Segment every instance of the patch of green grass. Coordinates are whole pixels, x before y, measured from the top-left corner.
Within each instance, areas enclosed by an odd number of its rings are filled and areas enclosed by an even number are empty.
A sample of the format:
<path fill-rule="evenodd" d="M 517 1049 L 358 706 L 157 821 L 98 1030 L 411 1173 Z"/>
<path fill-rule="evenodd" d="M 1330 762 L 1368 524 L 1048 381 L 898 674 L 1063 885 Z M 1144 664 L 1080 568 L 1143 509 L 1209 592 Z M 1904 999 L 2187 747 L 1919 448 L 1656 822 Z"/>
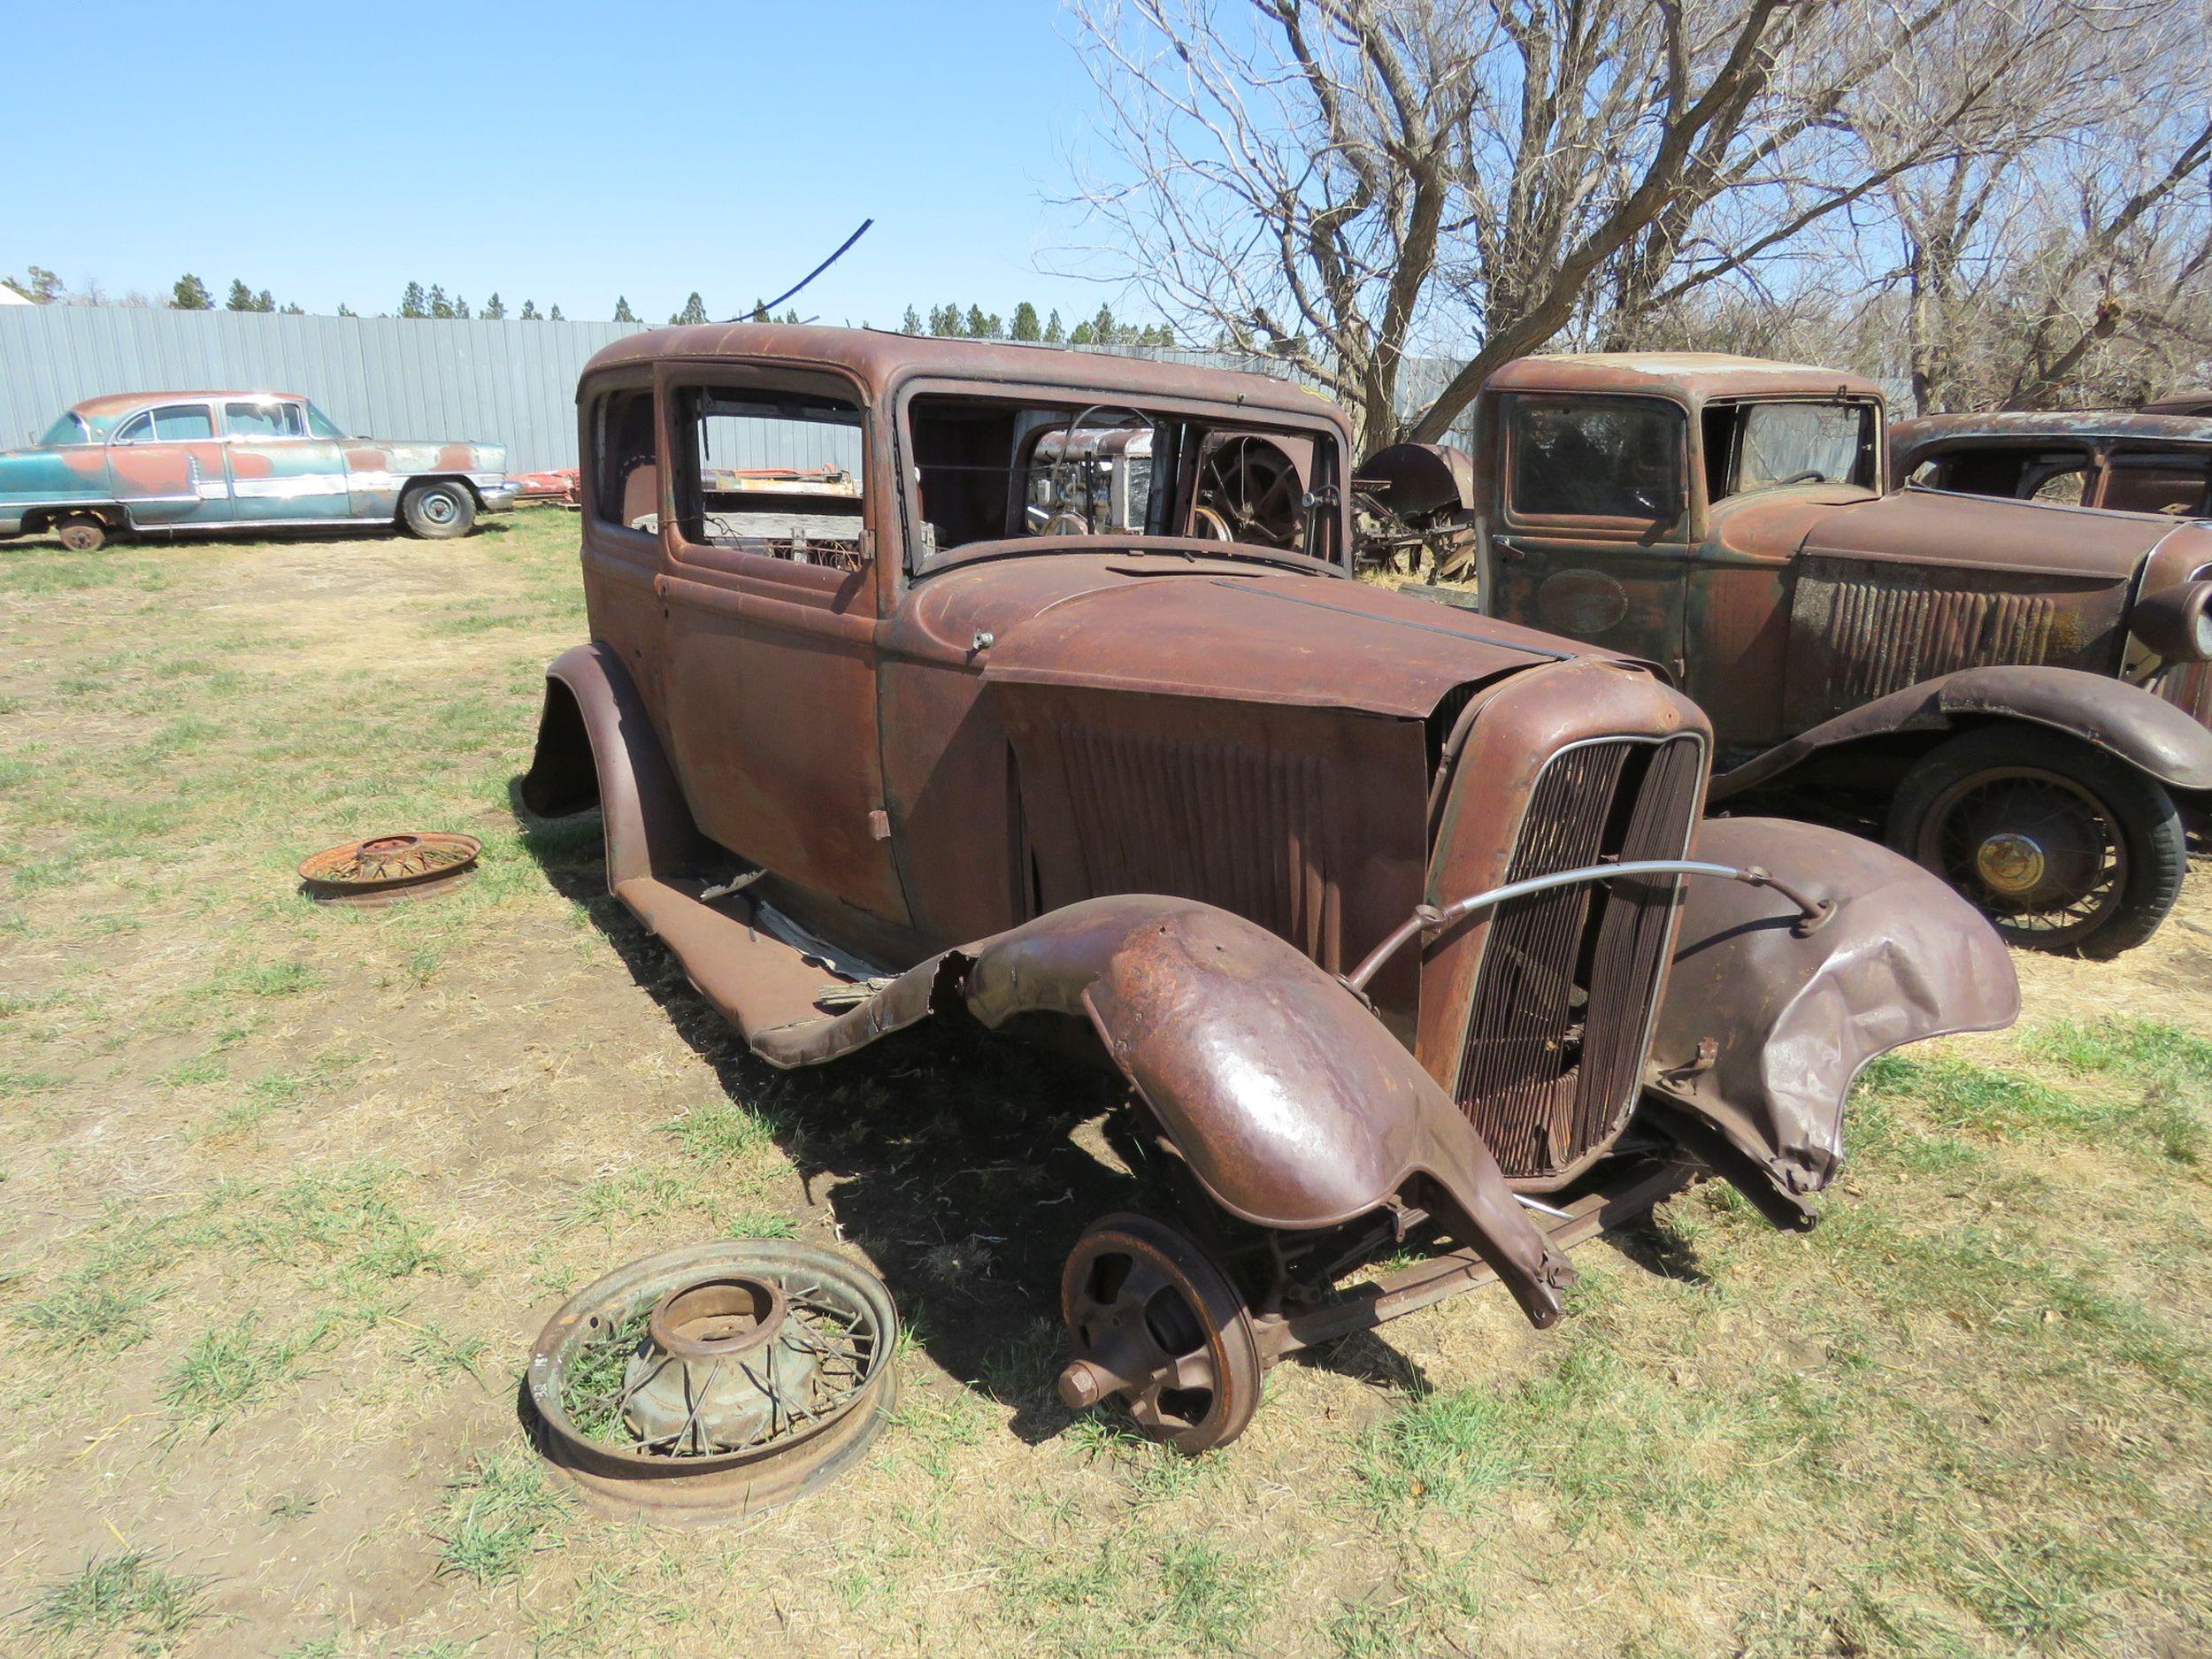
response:
<path fill-rule="evenodd" d="M 484 1338 L 447 1332 L 434 1321 L 426 1321 L 415 1333 L 414 1340 L 399 1348 L 401 1358 L 436 1372 L 460 1372 L 481 1382 L 475 1365 L 488 1345 Z"/>
<path fill-rule="evenodd" d="M 340 1280 L 352 1284 L 397 1279 L 419 1272 L 442 1272 L 446 1260 L 429 1225 L 402 1210 L 390 1194 L 397 1172 L 380 1164 L 366 1164 L 301 1178 L 278 1189 L 269 1205 L 233 1223 L 233 1237 L 261 1255 L 295 1265 L 334 1264 Z"/>
<path fill-rule="evenodd" d="M 1242 1552 L 1201 1537 L 1171 1541 L 1160 1554 L 1153 1583 L 1162 1594 L 1156 1615 L 1172 1650 L 1202 1653 L 1240 1653 L 1259 1615 L 1267 1569 Z"/>
<path fill-rule="evenodd" d="M 328 1325 L 320 1324 L 298 1337 L 270 1338 L 260 1334 L 257 1318 L 248 1313 L 232 1325 L 204 1331 L 195 1337 L 168 1375 L 162 1397 L 173 1414 L 211 1430 L 279 1387 L 304 1375 L 303 1360 L 328 1334 Z"/>
<path fill-rule="evenodd" d="M 168 1653 L 188 1629 L 211 1615 L 204 1604 L 205 1580 L 166 1571 L 150 1550 L 133 1550 L 93 1558 L 73 1576 L 48 1588 L 33 1609 L 30 1624 L 49 1648 L 76 1654 L 92 1651 L 113 1635 L 129 1633 L 134 1653 L 150 1655 Z"/>
<path fill-rule="evenodd" d="M 42 1340 L 66 1349 L 90 1348 L 117 1353 L 145 1339 L 151 1328 L 147 1310 L 165 1292 L 158 1276 L 176 1247 L 174 1225 L 168 1217 L 145 1217 L 115 1208 L 85 1242 L 79 1264 L 55 1282 L 50 1291 L 16 1311 L 16 1321 Z"/>
<path fill-rule="evenodd" d="M 659 1127 L 693 1157 L 717 1165 L 742 1164 L 775 1147 L 775 1132 L 764 1117 L 742 1104 L 725 1099 L 689 1109 L 680 1117 Z"/>
<path fill-rule="evenodd" d="M 551 1484 L 538 1459 L 525 1448 L 504 1447 L 477 1455 L 470 1467 L 449 1488 L 453 1494 L 438 1541 L 442 1544 L 439 1574 L 464 1576 L 483 1585 L 518 1577 L 533 1554 L 556 1545 L 568 1506 L 565 1495 Z"/>
<path fill-rule="evenodd" d="M 2176 1162 L 2200 1165 L 2212 1151 L 2212 1126 L 2208 1126 L 2208 1113 L 2212 1113 L 2212 1042 L 2160 1021 L 2115 1018 L 2087 1022 L 2059 1021 L 2029 1029 L 2021 1038 L 2023 1052 L 2081 1079 L 2134 1083 L 2142 1094 L 2124 1118 Z"/>
<path fill-rule="evenodd" d="M 1355 1467 L 1369 1501 L 1388 1513 L 1425 1502 L 1463 1512 L 1478 1509 L 1524 1471 L 1517 1440 L 1521 1426 L 1509 1403 L 1481 1390 L 1463 1389 L 1425 1393 L 1366 1433 Z"/>
<path fill-rule="evenodd" d="M 629 1445 L 635 1440 L 622 1421 L 619 1407 L 627 1366 L 644 1335 L 649 1318 L 649 1309 L 635 1314 L 603 1336 L 580 1345 L 564 1376 L 561 1406 L 577 1432 L 588 1439 L 608 1445 Z"/>

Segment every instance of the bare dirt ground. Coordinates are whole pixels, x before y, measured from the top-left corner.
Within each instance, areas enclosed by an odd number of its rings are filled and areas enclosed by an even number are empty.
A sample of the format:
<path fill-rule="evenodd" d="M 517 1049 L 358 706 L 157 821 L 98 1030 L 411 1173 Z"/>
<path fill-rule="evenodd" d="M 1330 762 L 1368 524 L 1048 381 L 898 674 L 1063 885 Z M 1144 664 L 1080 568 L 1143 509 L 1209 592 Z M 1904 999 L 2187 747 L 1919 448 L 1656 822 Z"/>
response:
<path fill-rule="evenodd" d="M 1855 1102 L 1855 1160 L 1813 1234 L 1775 1234 L 1723 1188 L 1678 1197 L 1645 1229 L 1585 1249 L 1576 1318 L 1539 1335 L 1494 1292 L 1460 1299 L 1276 1371 L 1254 1430 L 1224 1455 L 1184 1463 L 1056 1404 L 1052 1284 L 1082 1223 L 1125 1202 L 1126 1179 L 1084 1149 L 1100 1086 L 1041 1058 L 942 1033 L 884 1044 L 841 1070 L 777 1079 L 745 1058 L 664 955 L 602 895 L 596 819 L 526 828 L 509 795 L 531 742 L 542 663 L 583 634 L 569 518 L 551 511 L 508 518 L 465 542 L 203 543 L 71 556 L 50 543 L 0 548 L 0 1653 L 334 1655 L 1055 1653 L 1431 1655 L 2212 1654 L 2212 881 L 2200 872 L 2161 939 L 2115 964 L 2024 958 L 2022 1026 L 1882 1063 Z M 564 1296 L 619 1261 L 680 1241 L 785 1232 L 860 1254 L 885 1272 L 910 1325 L 899 1417 L 861 1471 L 822 1497 L 755 1521 L 685 1535 L 607 1526 L 574 1509 L 530 1458 L 515 1396 L 531 1338 Z M 321 845 L 401 826 L 468 830 L 488 850 L 473 884 L 434 903 L 342 915 L 296 896 L 292 867 Z"/>

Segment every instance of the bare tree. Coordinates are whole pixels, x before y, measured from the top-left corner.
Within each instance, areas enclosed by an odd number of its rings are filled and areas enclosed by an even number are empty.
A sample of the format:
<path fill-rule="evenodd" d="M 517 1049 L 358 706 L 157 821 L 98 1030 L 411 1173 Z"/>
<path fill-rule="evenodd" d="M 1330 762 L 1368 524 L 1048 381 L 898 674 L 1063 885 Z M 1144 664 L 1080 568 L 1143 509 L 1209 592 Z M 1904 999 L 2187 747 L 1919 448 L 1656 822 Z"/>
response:
<path fill-rule="evenodd" d="M 1099 88 L 1112 170 L 1085 180 L 1076 198 L 1106 233 L 1108 268 L 1226 343 L 1273 352 L 1351 403 L 1365 446 L 1395 436 L 1400 369 L 1409 350 L 1441 349 L 1465 360 L 1408 435 L 1440 438 L 1496 366 L 1559 340 L 1615 347 L 1642 343 L 1732 292 L 1793 309 L 1851 270 L 1883 282 L 1937 242 L 1907 216 L 1946 199 L 1945 169 L 1964 182 L 1956 214 L 1970 219 L 1978 180 L 2007 178 L 2005 160 L 2096 127 L 2086 88 L 2111 102 L 2114 72 L 2159 0 L 1076 0 L 1081 47 Z M 2118 250 L 2139 243 L 2193 172 L 2114 196 L 2108 165 L 2079 176 L 2100 184 L 2088 241 Z M 2093 252 L 2027 355 L 2061 372 L 2075 341 L 2063 324 L 2101 257 Z"/>

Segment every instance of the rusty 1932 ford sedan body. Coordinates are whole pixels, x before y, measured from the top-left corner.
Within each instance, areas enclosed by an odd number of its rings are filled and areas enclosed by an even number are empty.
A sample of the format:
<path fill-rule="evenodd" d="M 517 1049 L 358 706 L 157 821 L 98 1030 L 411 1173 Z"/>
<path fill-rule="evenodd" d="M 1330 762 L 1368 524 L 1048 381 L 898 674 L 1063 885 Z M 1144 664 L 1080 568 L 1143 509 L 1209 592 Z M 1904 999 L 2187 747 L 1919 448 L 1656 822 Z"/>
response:
<path fill-rule="evenodd" d="M 466 534 L 481 511 L 505 511 L 517 500 L 503 444 L 351 438 L 309 400 L 292 395 L 234 391 L 168 391 L 101 396 L 81 403 L 58 418 L 34 448 L 0 452 L 0 537 L 54 532 L 73 550 L 94 550 L 113 534 L 230 532 L 353 525 L 397 526 L 432 540 Z"/>
<path fill-rule="evenodd" d="M 937 1013 L 1064 1018 L 1127 1078 L 1130 1123 L 1179 1194 L 1183 1222 L 1110 1217 L 1076 1240 L 1061 1290 L 1074 1353 L 1060 1385 L 1073 1403 L 1121 1395 L 1146 1431 L 1194 1451 L 1240 1432 L 1272 1359 L 1497 1276 L 1540 1325 L 1561 1314 L 1569 1243 L 1650 1204 L 1694 1166 L 1718 1171 L 1780 1224 L 1800 1225 L 1840 1159 L 1843 1095 L 1865 1060 L 1903 1041 L 2010 1019 L 2017 989 L 1998 940 L 1968 906 L 1905 858 L 1823 828 L 1755 819 L 1700 824 L 1711 735 L 1703 714 L 1642 662 L 1394 595 L 1350 579 L 1347 426 L 1326 402 L 1268 380 L 1084 355 L 829 329 L 738 325 L 650 332 L 609 347 L 582 376 L 582 558 L 592 638 L 554 663 L 525 803 L 546 815 L 601 807 L 611 890 L 678 954 L 694 983 L 773 1064 L 821 1064 Z M 1344 1288 L 1350 1269 L 1405 1240 L 1437 1243 L 1416 1267 Z M 1072 471 L 1142 464 L 1139 485 Z"/>
<path fill-rule="evenodd" d="M 1528 357 L 1502 367 L 1479 396 L 1468 516 L 1479 528 L 1481 610 L 1664 664 L 1714 721 L 1720 758 L 1711 798 L 1737 809 L 1755 792 L 1788 788 L 1801 801 L 1866 803 L 1896 846 L 1954 882 L 2016 942 L 2107 956 L 2147 940 L 2173 904 L 2186 871 L 2185 810 L 2201 812 L 2212 786 L 2212 731 L 2152 687 L 2212 656 L 2212 526 L 1886 485 L 1882 397 L 1872 383 L 1837 371 L 1699 352 Z"/>

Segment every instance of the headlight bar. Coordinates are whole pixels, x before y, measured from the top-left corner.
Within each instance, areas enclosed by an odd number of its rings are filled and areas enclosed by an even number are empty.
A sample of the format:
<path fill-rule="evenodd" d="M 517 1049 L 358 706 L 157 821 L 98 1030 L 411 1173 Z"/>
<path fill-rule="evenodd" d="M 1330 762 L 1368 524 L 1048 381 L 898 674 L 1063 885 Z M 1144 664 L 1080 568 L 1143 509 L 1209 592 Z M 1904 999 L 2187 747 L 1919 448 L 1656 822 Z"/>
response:
<path fill-rule="evenodd" d="M 1812 899 L 1760 866 L 1741 867 L 1691 860 L 1643 860 L 1598 864 L 1509 882 L 1441 907 L 1423 904 L 1387 936 L 1343 979 L 1348 987 L 1360 994 L 1383 965 L 1417 934 L 1436 932 L 1477 912 L 1516 898 L 1584 883 L 1628 877 L 1659 875 L 1717 877 L 1773 889 L 1799 906 L 1800 915 L 1792 930 L 1801 937 L 1817 930 L 1834 911 L 1832 901 Z"/>

